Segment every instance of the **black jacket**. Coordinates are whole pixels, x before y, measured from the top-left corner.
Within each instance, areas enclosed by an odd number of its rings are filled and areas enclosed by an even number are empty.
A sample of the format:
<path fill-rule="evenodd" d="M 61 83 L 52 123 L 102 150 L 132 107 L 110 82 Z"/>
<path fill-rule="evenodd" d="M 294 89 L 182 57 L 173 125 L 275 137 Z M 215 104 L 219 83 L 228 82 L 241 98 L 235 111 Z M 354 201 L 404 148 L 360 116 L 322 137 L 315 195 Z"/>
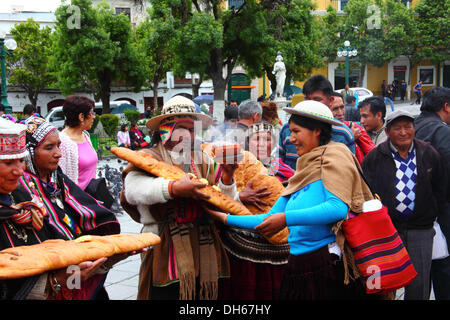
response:
<path fill-rule="evenodd" d="M 415 138 L 428 142 L 438 151 L 441 156 L 443 162 L 446 167 L 448 175 L 450 172 L 450 126 L 445 123 L 436 113 L 423 111 L 416 119 L 415 122 Z M 450 181 L 448 181 L 447 191 L 450 191 Z M 448 192 L 447 201 L 450 202 L 450 192 Z"/>
<path fill-rule="evenodd" d="M 436 113 L 424 111 L 415 119 L 415 134 L 416 138 L 429 142 L 440 154 L 447 171 L 447 208 L 441 212 L 437 220 L 446 238 L 449 249 L 450 247 L 450 126 L 445 123 Z"/>
<path fill-rule="evenodd" d="M 414 211 L 406 222 L 399 218 L 399 213 L 395 208 L 395 182 L 396 168 L 388 140 L 371 150 L 364 159 L 362 165 L 363 171 L 373 191 L 379 195 L 384 205 L 388 208 L 390 216 L 397 230 L 401 231 L 407 229 L 425 229 L 432 228 L 435 219 L 445 206 L 446 202 L 446 192 L 447 174 L 439 153 L 428 143 L 414 138 L 416 154 L 417 175 L 416 194 Z"/>

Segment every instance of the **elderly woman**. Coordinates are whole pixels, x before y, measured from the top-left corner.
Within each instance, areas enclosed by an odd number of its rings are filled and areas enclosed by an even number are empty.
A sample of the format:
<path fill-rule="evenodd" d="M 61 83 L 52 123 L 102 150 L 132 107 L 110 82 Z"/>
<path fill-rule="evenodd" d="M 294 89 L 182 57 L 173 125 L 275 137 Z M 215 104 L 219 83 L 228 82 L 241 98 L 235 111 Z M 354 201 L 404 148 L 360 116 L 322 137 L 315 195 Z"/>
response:
<path fill-rule="evenodd" d="M 275 135 L 277 138 L 279 134 L 281 129 L 282 124 L 278 116 L 278 108 L 275 102 L 271 101 L 267 102 L 261 103 L 262 110 L 262 120 L 267 122 L 271 124 L 273 126 Z"/>
<path fill-rule="evenodd" d="M 95 104 L 93 100 L 83 95 L 71 95 L 66 98 L 63 105 L 63 111 L 65 118 L 66 128 L 60 134 L 61 143 L 60 147 L 62 155 L 59 161 L 59 165 L 64 173 L 82 189 L 85 190 L 91 180 L 96 177 L 96 171 L 98 160 L 97 154 L 91 143 L 90 137 L 88 131 L 92 127 L 95 117 L 94 108 Z"/>
<path fill-rule="evenodd" d="M 49 239 L 67 239 L 67 237 L 56 228 L 54 224 L 49 221 L 49 212 L 36 197 L 32 197 L 28 190 L 31 186 L 27 185 L 23 177 L 25 170 L 25 158 L 29 153 L 26 147 L 26 126 L 14 123 L 0 118 L 0 246 L 0 250 L 11 247 L 37 244 Z M 64 298 L 89 298 L 90 289 L 85 286 L 81 289 L 69 290 L 64 286 L 68 275 L 65 269 L 45 273 L 40 275 L 18 279 L 0 281 L 0 297 L 4 299 L 54 299 L 59 293 L 59 298 L 63 298 L 59 292 L 59 285 L 63 286 Z M 93 274 L 99 272 L 100 266 L 107 260 L 103 258 L 93 262 L 89 261 L 84 262 L 79 265 L 82 283 L 91 285 L 98 282 Z"/>
<path fill-rule="evenodd" d="M 264 122 L 258 122 L 251 125 L 248 130 L 248 141 L 249 151 L 255 155 L 260 162 L 267 168 L 270 175 L 275 176 L 282 182 L 285 182 L 294 175 L 294 170 L 284 163 L 277 155 L 277 148 L 274 128 L 270 123 Z"/>
<path fill-rule="evenodd" d="M 60 141 L 57 128 L 40 118 L 29 118 L 26 123 L 26 137 L 28 154 L 25 159 L 26 163 L 26 171 L 21 180 L 22 186 L 34 200 L 47 212 L 49 223 L 66 239 L 74 239 L 80 236 L 89 234 L 98 235 L 116 234 L 120 232 L 120 226 L 114 214 L 85 192 L 61 171 L 58 165 L 61 154 L 59 147 Z M 73 299 L 91 299 L 101 289 L 105 276 L 106 268 L 104 273 L 96 275 L 90 282 L 85 284 L 85 290 L 75 293 Z M 106 294 L 103 288 L 100 293 Z M 65 294 L 73 294 L 73 292 L 65 292 Z"/>
<path fill-rule="evenodd" d="M 297 170 L 282 195 L 267 214 L 247 216 L 233 216 L 216 211 L 208 210 L 226 225 L 256 230 L 263 235 L 269 236 L 287 226 L 290 232 L 288 240 L 290 247 L 290 254 L 280 289 L 280 299 L 333 299 L 356 298 L 364 296 L 364 287 L 359 281 L 344 285 L 344 270 L 348 271 L 340 259 L 341 251 L 335 242 L 339 243 L 334 232 L 341 221 L 346 218 L 348 211 L 361 212 L 363 202 L 372 198 L 370 191 L 363 182 L 355 163 L 355 158 L 344 144 L 330 142 L 331 134 L 331 125 L 341 125 L 336 121 L 328 107 L 317 101 L 302 101 L 293 108 L 284 108 L 285 111 L 292 114 L 289 120 L 291 135 L 290 140 L 296 147 L 299 156 Z"/>
<path fill-rule="evenodd" d="M 205 213 L 200 201 L 209 197 L 200 191 L 204 184 L 193 182 L 190 175 L 178 181 L 173 181 L 160 177 L 153 176 L 129 164 L 123 173 L 123 189 L 121 195 L 122 206 L 134 220 L 143 224 L 143 232 L 151 231 L 161 236 L 161 243 L 143 255 L 140 273 L 138 299 L 216 299 L 219 291 L 219 278 L 229 276 L 229 266 L 227 257 L 217 233 L 213 219 Z M 142 149 L 158 160 L 166 162 L 194 175 L 199 179 L 206 179 L 210 185 L 217 185 L 222 191 L 234 198 L 236 194 L 236 186 L 232 177 L 236 167 L 232 165 L 220 166 L 221 170 L 211 158 L 201 150 L 200 145 L 195 148 L 197 143 L 195 128 L 206 129 L 212 120 L 209 116 L 197 113 L 193 101 L 181 96 L 176 96 L 165 102 L 161 115 L 148 120 L 147 127 L 153 132 L 151 149 Z"/>

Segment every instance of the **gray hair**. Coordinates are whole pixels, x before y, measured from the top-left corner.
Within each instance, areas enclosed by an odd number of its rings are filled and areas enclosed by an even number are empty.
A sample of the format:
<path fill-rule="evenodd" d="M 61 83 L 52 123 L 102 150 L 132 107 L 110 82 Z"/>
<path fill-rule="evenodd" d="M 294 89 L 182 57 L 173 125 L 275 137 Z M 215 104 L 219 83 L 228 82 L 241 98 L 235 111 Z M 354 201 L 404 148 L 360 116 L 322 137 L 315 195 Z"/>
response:
<path fill-rule="evenodd" d="M 238 113 L 239 119 L 247 119 L 251 118 L 254 114 L 258 113 L 261 117 L 262 115 L 262 108 L 260 104 L 258 102 L 248 99 L 249 100 L 244 100 L 239 106 L 239 111 Z"/>

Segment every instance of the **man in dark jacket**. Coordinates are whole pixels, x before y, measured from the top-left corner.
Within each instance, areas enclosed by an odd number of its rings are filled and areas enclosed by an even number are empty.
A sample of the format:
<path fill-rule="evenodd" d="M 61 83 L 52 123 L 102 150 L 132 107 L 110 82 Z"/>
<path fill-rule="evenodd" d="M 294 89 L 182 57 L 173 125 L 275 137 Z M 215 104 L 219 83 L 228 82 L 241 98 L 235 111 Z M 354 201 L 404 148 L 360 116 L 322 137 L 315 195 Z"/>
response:
<path fill-rule="evenodd" d="M 386 117 L 386 134 L 389 138 L 366 155 L 362 164 L 363 170 L 371 187 L 380 196 L 383 203 L 389 210 L 389 214 L 407 249 L 414 267 L 419 275 L 405 288 L 405 300 L 428 300 L 430 293 L 430 277 L 432 258 L 433 238 L 435 233 L 433 226 L 437 216 L 445 205 L 447 179 L 445 167 L 438 152 L 428 143 L 414 138 L 414 116 L 404 110 L 398 110 L 393 112 Z"/>
<path fill-rule="evenodd" d="M 415 134 L 416 138 L 429 142 L 440 154 L 447 170 L 449 176 L 450 169 L 450 88 L 442 87 L 436 87 L 429 90 L 424 94 L 421 109 L 421 113 L 415 121 Z M 433 260 L 432 267 L 432 274 L 433 288 L 436 300 L 450 300 L 450 257 Z M 446 209 L 438 216 L 437 221 L 447 241 L 447 247 L 450 248 L 450 186 L 448 184 Z"/>

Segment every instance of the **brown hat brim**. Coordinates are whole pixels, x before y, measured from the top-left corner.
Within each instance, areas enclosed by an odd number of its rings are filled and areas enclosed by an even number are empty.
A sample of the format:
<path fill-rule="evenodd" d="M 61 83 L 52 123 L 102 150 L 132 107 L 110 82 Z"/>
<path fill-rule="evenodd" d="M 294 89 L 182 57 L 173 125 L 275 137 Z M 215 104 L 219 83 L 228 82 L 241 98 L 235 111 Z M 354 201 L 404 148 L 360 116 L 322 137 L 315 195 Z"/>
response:
<path fill-rule="evenodd" d="M 197 120 L 202 122 L 202 129 L 207 129 L 210 124 L 211 124 L 213 120 L 211 117 L 204 114 L 196 113 L 191 113 L 187 112 L 185 113 L 176 113 L 160 115 L 152 118 L 147 121 L 146 126 L 152 131 L 158 131 L 161 123 L 164 119 L 176 116 L 177 117 L 181 117 L 186 116 L 193 117 L 197 118 Z"/>

